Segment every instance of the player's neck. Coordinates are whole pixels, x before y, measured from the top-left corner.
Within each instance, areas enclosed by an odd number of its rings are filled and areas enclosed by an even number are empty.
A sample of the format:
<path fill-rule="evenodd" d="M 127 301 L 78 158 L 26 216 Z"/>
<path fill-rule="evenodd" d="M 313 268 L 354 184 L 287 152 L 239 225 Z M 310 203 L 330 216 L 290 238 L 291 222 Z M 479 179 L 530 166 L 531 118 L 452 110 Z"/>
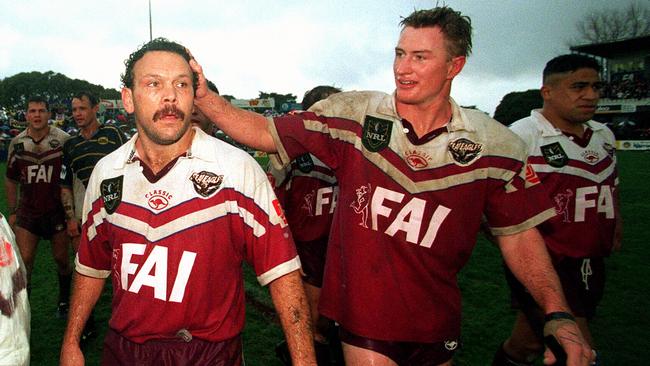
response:
<path fill-rule="evenodd" d="M 154 142 L 147 138 L 145 134 L 139 134 L 135 144 L 139 158 L 156 174 L 168 165 L 171 161 L 184 154 L 188 151 L 195 133 L 194 129 L 190 128 L 187 133 L 182 136 L 180 140 L 175 143 L 168 145 L 161 145 Z"/>
<path fill-rule="evenodd" d="M 33 140 L 38 141 L 40 140 L 48 134 L 50 129 L 50 126 L 46 126 L 45 128 L 38 130 L 33 129 L 28 127 L 27 135 L 30 136 Z"/>
<path fill-rule="evenodd" d="M 97 119 L 95 119 L 87 126 L 83 127 L 80 129 L 80 133 L 85 140 L 90 139 L 95 133 L 99 128 L 99 123 Z"/>
<path fill-rule="evenodd" d="M 438 98 L 432 102 L 419 104 L 408 104 L 396 102 L 397 111 L 399 116 L 409 121 L 412 125 L 418 138 L 428 133 L 446 125 L 450 121 L 452 114 L 452 109 L 448 97 L 446 98 Z"/>
<path fill-rule="evenodd" d="M 544 117 L 556 128 L 562 131 L 562 132 L 571 134 L 580 137 L 582 137 L 585 130 L 585 126 L 584 123 L 578 123 L 567 119 L 554 112 L 553 109 L 543 108 L 541 112 Z"/>

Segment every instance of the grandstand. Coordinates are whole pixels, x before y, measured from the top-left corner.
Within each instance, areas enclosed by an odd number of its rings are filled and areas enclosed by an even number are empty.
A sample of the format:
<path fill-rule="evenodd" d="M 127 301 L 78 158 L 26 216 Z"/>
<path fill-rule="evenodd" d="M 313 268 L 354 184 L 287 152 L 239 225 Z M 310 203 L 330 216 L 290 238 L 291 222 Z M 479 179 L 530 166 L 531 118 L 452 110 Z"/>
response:
<path fill-rule="evenodd" d="M 590 55 L 599 58 L 603 67 L 603 79 L 606 83 L 603 89 L 602 96 L 594 119 L 607 124 L 615 132 L 617 139 L 617 149 L 650 150 L 650 35 L 603 43 L 579 45 L 571 47 L 572 52 Z"/>

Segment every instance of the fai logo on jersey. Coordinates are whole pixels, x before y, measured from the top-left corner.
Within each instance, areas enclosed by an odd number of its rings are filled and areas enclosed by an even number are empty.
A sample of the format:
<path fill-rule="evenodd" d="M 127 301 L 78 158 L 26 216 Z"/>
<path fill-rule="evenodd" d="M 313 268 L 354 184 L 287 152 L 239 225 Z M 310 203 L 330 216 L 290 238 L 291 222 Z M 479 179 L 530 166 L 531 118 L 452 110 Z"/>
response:
<path fill-rule="evenodd" d="M 472 141 L 466 138 L 459 138 L 455 140 L 450 142 L 448 146 L 448 150 L 453 160 L 456 161 L 458 165 L 465 166 L 469 165 L 479 157 L 483 147 L 481 144 Z"/>
<path fill-rule="evenodd" d="M 50 139 L 49 146 L 53 149 L 54 149 L 62 145 L 60 141 L 56 139 L 52 139 L 51 141 Z"/>
<path fill-rule="evenodd" d="M 288 225 L 288 223 L 282 207 L 278 199 L 273 199 L 272 204 L 277 215 L 281 220 L 281 226 L 284 227 Z"/>
<path fill-rule="evenodd" d="M 295 159 L 296 164 L 299 170 L 304 173 L 306 174 L 311 172 L 314 168 L 314 163 L 309 153 L 300 156 Z"/>
<path fill-rule="evenodd" d="M 420 152 L 416 150 L 407 150 L 405 153 L 405 159 L 409 166 L 415 169 L 422 169 L 428 167 L 428 162 L 432 160 L 432 159 L 428 154 L 424 152 Z"/>
<path fill-rule="evenodd" d="M 105 145 L 109 143 L 109 139 L 107 137 L 103 136 L 97 139 L 97 143 L 100 145 Z"/>
<path fill-rule="evenodd" d="M 223 180 L 223 175 L 217 175 L 211 172 L 203 171 L 197 173 L 192 173 L 189 180 L 193 183 L 195 191 L 200 195 L 204 197 L 208 197 L 214 193 L 218 190 Z"/>
<path fill-rule="evenodd" d="M 540 148 L 545 161 L 549 165 L 556 168 L 561 168 L 568 164 L 569 159 L 567 155 L 561 146 L 559 142 L 556 142 L 551 144 L 542 146 Z"/>
<path fill-rule="evenodd" d="M 600 159 L 598 152 L 597 152 L 593 150 L 586 150 L 582 152 L 582 156 L 585 161 L 591 164 L 593 164 L 597 163 Z"/>
<path fill-rule="evenodd" d="M 123 176 L 119 176 L 114 178 L 103 180 L 100 185 L 101 196 L 102 196 L 104 203 L 104 208 L 108 214 L 113 214 L 121 202 L 123 185 Z"/>
<path fill-rule="evenodd" d="M 25 149 L 24 147 L 24 143 L 19 143 L 14 145 L 14 153 L 17 155 L 19 155 L 23 153 Z"/>
<path fill-rule="evenodd" d="M 455 350 L 458 346 L 458 342 L 454 340 L 449 340 L 444 342 L 444 345 L 447 350 L 451 351 Z"/>
<path fill-rule="evenodd" d="M 603 145 L 603 149 L 606 151 L 607 155 L 611 158 L 613 158 L 615 154 L 615 147 L 612 145 L 608 143 L 604 143 Z"/>
<path fill-rule="evenodd" d="M 163 190 L 154 190 L 144 195 L 147 200 L 148 204 L 152 209 L 157 210 L 161 210 L 165 208 L 169 205 L 169 201 L 172 199 L 172 195 L 168 192 Z"/>
<path fill-rule="evenodd" d="M 366 116 L 364 123 L 362 134 L 362 143 L 366 149 L 372 152 L 377 152 L 382 150 L 387 147 L 390 141 L 392 130 L 392 126 L 393 122 L 389 120 L 385 120 L 370 116 Z"/>
<path fill-rule="evenodd" d="M 562 217 L 563 222 L 570 223 L 571 221 L 569 217 L 569 203 L 571 202 L 571 198 L 574 194 L 570 189 L 566 189 L 564 193 L 560 193 L 556 194 L 553 198 L 555 205 L 555 211 L 557 216 Z"/>

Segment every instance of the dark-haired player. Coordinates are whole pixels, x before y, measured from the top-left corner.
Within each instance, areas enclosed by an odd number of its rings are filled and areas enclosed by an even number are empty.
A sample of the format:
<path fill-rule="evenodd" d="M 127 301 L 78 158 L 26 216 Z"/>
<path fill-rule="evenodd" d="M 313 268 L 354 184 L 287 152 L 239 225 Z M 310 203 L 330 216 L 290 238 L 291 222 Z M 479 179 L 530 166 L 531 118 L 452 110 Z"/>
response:
<path fill-rule="evenodd" d="M 340 342 L 332 334 L 335 330 L 331 321 L 319 315 L 318 306 L 322 284 L 330 229 L 338 196 L 338 184 L 333 171 L 312 154 L 306 153 L 293 160 L 289 165 L 282 167 L 276 156 L 272 156 L 268 171 L 279 200 L 282 205 L 300 257 L 303 270 L 303 280 L 312 318 L 316 354 L 319 365 L 331 365 L 333 359 L 340 363 Z M 302 103 L 303 110 L 308 110 L 315 103 L 341 91 L 337 88 L 323 85 L 314 88 L 305 93 Z M 288 354 L 284 341 L 276 349 L 278 356 L 288 364 Z"/>
<path fill-rule="evenodd" d="M 235 108 L 200 84 L 195 102 L 224 132 L 243 143 L 265 151 L 277 151 L 284 162 L 288 162 L 309 151 L 335 171 L 339 184 L 338 207 L 333 221 L 320 306 L 321 314 L 340 323 L 346 365 L 449 365 L 460 338 L 461 302 L 456 276 L 467 261 L 474 246 L 481 219 L 485 215 L 507 264 L 531 291 L 546 313 L 558 315 L 569 311 L 542 239 L 535 227 L 555 214 L 553 208 L 531 169 L 527 166 L 525 146 L 513 133 L 481 112 L 460 108 L 450 97 L 452 80 L 462 69 L 471 48 L 471 25 L 468 18 L 448 7 L 416 11 L 401 21 L 402 28 L 394 58 L 395 93 L 365 92 L 340 93 L 316 104 L 308 112 L 267 120 L 258 115 Z M 576 324 L 569 320 L 552 319 L 546 325 L 566 351 L 572 364 L 586 366 L 593 357 Z M 200 71 L 200 66 L 193 61 L 194 70 Z M 547 362 L 555 361 L 549 351 Z"/>
<path fill-rule="evenodd" d="M 9 210 L 8 221 L 14 230 L 17 244 L 26 267 L 28 292 L 31 290 L 31 277 L 39 238 L 49 239 L 52 246 L 52 253 L 57 266 L 59 285 L 59 299 L 57 307 L 57 316 L 61 318 L 67 316 L 70 291 L 71 271 L 68 248 L 69 240 L 65 230 L 65 215 L 61 201 L 59 182 L 62 160 L 62 148 L 69 135 L 56 127 L 47 125 L 50 115 L 48 101 L 40 96 L 34 96 L 28 99 L 26 115 L 28 127 L 11 140 L 5 180 L 5 188 Z M 18 199 L 18 187 L 20 187 L 20 199 Z"/>
<path fill-rule="evenodd" d="M 96 117 L 99 109 L 99 99 L 92 93 L 85 91 L 75 94 L 72 100 L 72 115 L 79 130 L 79 134 L 68 139 L 63 147 L 63 164 L 61 172 L 61 198 L 66 215 L 67 233 L 71 237 L 73 248 L 76 254 L 79 245 L 83 202 L 85 191 L 91 174 L 95 166 L 100 159 L 116 149 L 124 143 L 125 138 L 122 132 L 112 125 L 101 125 Z M 95 331 L 94 319 L 91 315 L 82 335 L 82 342 L 88 339 Z"/>
<path fill-rule="evenodd" d="M 600 67 L 596 59 L 583 55 L 572 54 L 559 56 L 549 61 L 544 70 L 541 92 L 544 102 L 542 110 L 533 110 L 530 116 L 515 122 L 509 127 L 526 142 L 529 155 L 528 162 L 533 168 L 554 202 L 557 215 L 539 226 L 564 290 L 571 311 L 585 338 L 594 349 L 595 345 L 588 328 L 588 322 L 595 314 L 596 307 L 603 295 L 605 278 L 604 258 L 621 245 L 622 222 L 619 207 L 614 135 L 606 126 L 591 119 L 595 113 L 601 87 Z M 521 283 L 506 269 L 506 275 L 514 298 L 520 308 L 512 333 L 495 356 L 494 365 L 530 365 L 543 351 L 542 335 L 543 313 Z"/>
<path fill-rule="evenodd" d="M 299 274 L 300 262 L 276 198 L 264 172 L 248 154 L 191 127 L 190 115 L 193 108 L 196 77 L 189 65 L 190 55 L 182 45 L 159 38 L 144 45 L 129 56 L 123 78 L 122 100 L 126 111 L 135 115 L 138 132 L 124 145 L 99 161 L 90 178 L 85 198 L 81 241 L 78 253 L 70 314 L 61 352 L 61 365 L 82 364 L 84 360 L 78 343 L 85 322 L 101 292 L 106 278 L 111 278 L 113 286 L 112 312 L 103 349 L 102 365 L 243 365 L 241 333 L 245 314 L 242 266 L 244 260 L 252 265 L 262 286 L 267 284 L 284 330 L 295 365 L 315 365 L 309 312 Z"/>

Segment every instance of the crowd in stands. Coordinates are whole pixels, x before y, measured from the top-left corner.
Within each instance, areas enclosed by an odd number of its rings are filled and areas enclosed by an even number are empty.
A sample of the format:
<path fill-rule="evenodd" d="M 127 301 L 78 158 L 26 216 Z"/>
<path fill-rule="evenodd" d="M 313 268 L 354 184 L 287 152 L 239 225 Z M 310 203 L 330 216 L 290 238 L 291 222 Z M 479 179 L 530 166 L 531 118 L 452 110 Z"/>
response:
<path fill-rule="evenodd" d="M 614 99 L 642 99 L 650 97 L 650 83 L 646 80 L 642 78 L 628 78 L 606 83 L 604 86 L 601 93 L 601 98 Z"/>

